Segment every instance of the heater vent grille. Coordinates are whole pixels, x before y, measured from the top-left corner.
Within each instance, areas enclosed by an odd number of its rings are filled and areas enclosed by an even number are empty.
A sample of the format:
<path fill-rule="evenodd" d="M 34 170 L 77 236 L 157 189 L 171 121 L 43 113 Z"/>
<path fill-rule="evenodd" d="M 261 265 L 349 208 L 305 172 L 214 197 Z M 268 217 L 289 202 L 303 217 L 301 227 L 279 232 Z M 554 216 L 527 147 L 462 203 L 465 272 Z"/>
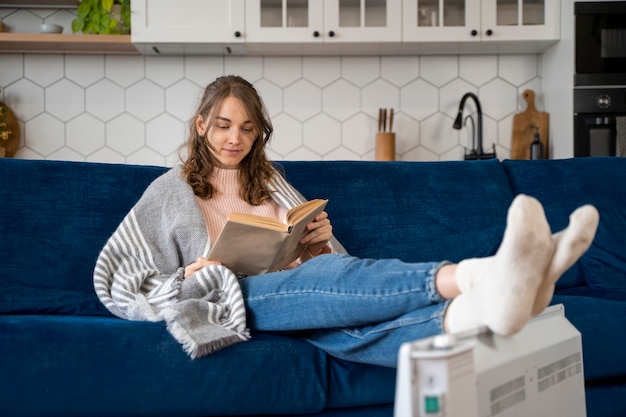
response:
<path fill-rule="evenodd" d="M 538 369 L 537 375 L 538 379 L 538 391 L 541 392 L 549 388 L 554 385 L 563 381 L 582 372 L 582 358 L 580 352 L 576 352 L 557 361 Z"/>
<path fill-rule="evenodd" d="M 495 415 L 525 400 L 526 399 L 525 382 L 525 376 L 521 376 L 514 379 L 491 390 L 490 396 L 491 400 L 491 415 Z"/>

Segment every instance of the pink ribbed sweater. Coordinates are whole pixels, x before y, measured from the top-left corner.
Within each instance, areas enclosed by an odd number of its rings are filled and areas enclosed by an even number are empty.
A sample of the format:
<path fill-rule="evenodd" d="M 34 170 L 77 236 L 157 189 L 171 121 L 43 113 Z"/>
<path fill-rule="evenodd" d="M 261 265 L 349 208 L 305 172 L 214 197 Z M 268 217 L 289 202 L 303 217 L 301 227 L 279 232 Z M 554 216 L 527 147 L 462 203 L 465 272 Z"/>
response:
<path fill-rule="evenodd" d="M 204 216 L 211 241 L 215 242 L 226 221 L 228 215 L 232 212 L 251 214 L 274 218 L 283 221 L 285 220 L 286 211 L 282 208 L 272 199 L 268 199 L 258 206 L 251 205 L 242 200 L 239 194 L 238 170 L 234 169 L 230 169 L 214 168 L 211 179 L 211 182 L 218 191 L 211 199 L 203 199 L 196 196 L 196 200 Z"/>

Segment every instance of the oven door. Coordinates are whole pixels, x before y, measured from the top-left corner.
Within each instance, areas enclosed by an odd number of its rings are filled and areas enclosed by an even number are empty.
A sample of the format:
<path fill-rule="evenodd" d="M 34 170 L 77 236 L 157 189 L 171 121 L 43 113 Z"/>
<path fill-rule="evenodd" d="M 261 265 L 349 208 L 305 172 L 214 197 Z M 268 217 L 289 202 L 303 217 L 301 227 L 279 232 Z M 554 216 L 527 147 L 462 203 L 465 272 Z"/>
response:
<path fill-rule="evenodd" d="M 626 85 L 626 1 L 612 2 L 578 2 L 574 3 L 575 21 L 575 85 Z"/>
<path fill-rule="evenodd" d="M 614 116 L 606 115 L 580 114 L 575 116 L 575 120 L 574 157 L 604 156 L 616 156 L 616 138 L 617 134 L 616 127 L 616 120 Z"/>

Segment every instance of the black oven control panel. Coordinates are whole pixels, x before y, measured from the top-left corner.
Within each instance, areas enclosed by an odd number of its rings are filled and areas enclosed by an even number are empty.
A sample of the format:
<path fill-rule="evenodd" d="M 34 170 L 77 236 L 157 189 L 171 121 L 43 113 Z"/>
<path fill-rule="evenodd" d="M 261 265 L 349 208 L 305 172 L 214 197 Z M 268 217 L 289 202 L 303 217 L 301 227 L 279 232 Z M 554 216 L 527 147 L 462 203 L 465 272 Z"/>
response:
<path fill-rule="evenodd" d="M 619 113 L 626 114 L 626 88 L 574 88 L 574 113 L 578 114 L 585 113 L 595 113 L 612 114 Z"/>

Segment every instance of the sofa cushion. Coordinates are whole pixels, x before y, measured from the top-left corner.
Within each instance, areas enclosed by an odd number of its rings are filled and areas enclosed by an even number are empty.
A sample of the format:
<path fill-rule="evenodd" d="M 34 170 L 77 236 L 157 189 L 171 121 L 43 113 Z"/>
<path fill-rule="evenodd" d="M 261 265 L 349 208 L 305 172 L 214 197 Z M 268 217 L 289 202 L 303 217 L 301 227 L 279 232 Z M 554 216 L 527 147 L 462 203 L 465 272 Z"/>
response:
<path fill-rule="evenodd" d="M 624 342 L 626 338 L 626 327 L 623 323 L 626 316 L 626 303 L 622 300 L 607 299 L 590 296 L 564 295 L 557 294 L 553 297 L 552 304 L 564 304 L 566 318 L 571 322 L 582 335 L 583 357 L 585 380 L 599 380 L 611 378 L 623 378 L 626 373 L 626 361 L 622 360 L 624 349 Z"/>
<path fill-rule="evenodd" d="M 396 369 L 370 365 L 355 363 L 335 358 L 329 356 L 328 360 L 329 376 L 329 397 L 327 406 L 331 408 L 346 408 L 358 406 L 394 403 L 395 389 Z"/>
<path fill-rule="evenodd" d="M 623 379 L 611 379 L 613 380 L 587 382 L 585 386 L 585 397 L 587 413 L 586 417 L 623 417 L 626 409 L 626 381 Z"/>
<path fill-rule="evenodd" d="M 584 282 L 591 287 L 611 289 L 626 289 L 626 234 L 621 226 L 626 225 L 626 195 L 623 191 L 626 180 L 626 158 L 573 158 L 572 159 L 533 161 L 503 161 L 503 166 L 508 175 L 514 192 L 531 195 L 539 199 L 544 206 L 548 220 L 554 232 L 567 227 L 569 214 L 578 207 L 587 204 L 592 204 L 599 210 L 600 222 L 594 242 L 584 256 L 557 282 L 557 288 L 578 285 Z"/>
<path fill-rule="evenodd" d="M 430 261 L 449 260 L 455 262 L 467 257 L 484 256 L 495 253 L 500 243 L 505 225 L 507 208 L 512 200 L 512 194 L 505 173 L 497 159 L 484 161 L 412 162 L 321 161 L 300 162 L 282 161 L 288 180 L 308 198 L 329 198 L 327 209 L 333 226 L 333 233 L 352 255 L 361 257 L 386 258 L 399 258 L 406 261 Z"/>
<path fill-rule="evenodd" d="M 138 322 L 102 317 L 36 315 L 32 316 L 0 316 L 0 357 L 3 361 L 0 376 L 0 416 L 138 416 L 209 416 L 255 414 L 281 414 L 292 415 L 318 412 L 324 408 L 327 398 L 327 367 L 325 355 L 308 343 L 298 339 L 268 334 L 253 334 L 250 341 L 232 346 L 196 360 L 190 359 L 161 323 Z"/>

